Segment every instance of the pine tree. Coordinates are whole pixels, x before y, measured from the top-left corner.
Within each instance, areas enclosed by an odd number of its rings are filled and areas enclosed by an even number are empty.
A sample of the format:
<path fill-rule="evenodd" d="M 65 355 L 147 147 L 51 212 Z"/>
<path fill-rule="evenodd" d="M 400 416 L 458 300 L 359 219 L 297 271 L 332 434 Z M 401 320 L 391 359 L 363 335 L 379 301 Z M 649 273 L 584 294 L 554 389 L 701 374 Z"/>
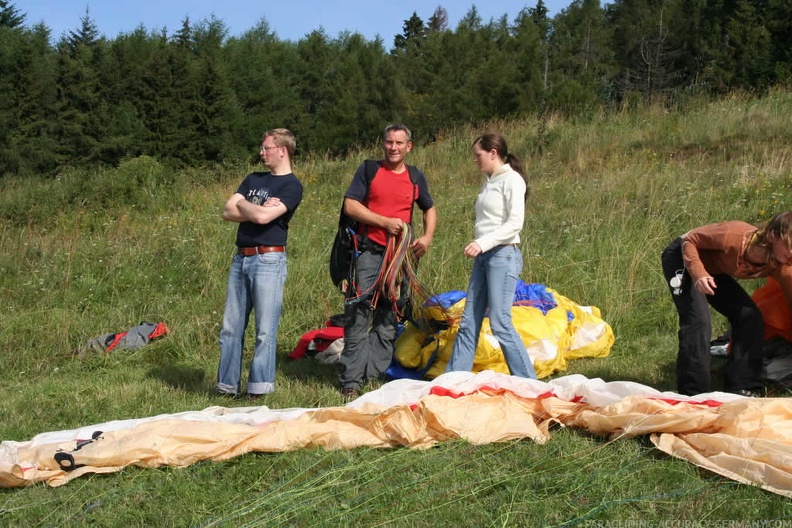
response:
<path fill-rule="evenodd" d="M 607 91 L 608 80 L 614 76 L 614 70 L 610 40 L 611 34 L 598 0 L 576 0 L 555 17 L 549 42 L 550 70 L 549 76 L 550 80 L 547 96 L 549 105 L 554 108 L 570 111 L 579 111 L 594 108 L 601 102 L 606 102 L 610 95 Z"/>
<path fill-rule="evenodd" d="M 222 161 L 233 154 L 236 148 L 233 143 L 233 132 L 239 121 L 239 108 L 231 84 L 231 80 L 226 73 L 221 49 L 228 32 L 226 25 L 213 17 L 199 26 L 195 31 L 196 55 L 191 86 L 193 90 L 191 131 L 194 136 L 190 144 L 191 151 L 196 155 L 200 161 L 215 162 Z"/>
<path fill-rule="evenodd" d="M 770 48 L 773 54 L 775 82 L 787 85 L 792 85 L 792 3 L 788 0 L 769 0 L 766 19 L 766 26 L 770 33 L 771 41 Z"/>
<path fill-rule="evenodd" d="M 665 98 L 685 85 L 678 63 L 684 47 L 670 27 L 670 21 L 675 20 L 678 3 L 673 0 L 643 0 L 629 1 L 620 0 L 609 6 L 608 11 L 609 19 L 612 25 L 614 48 L 621 69 L 617 81 L 622 95 L 629 93 L 637 93 L 648 99 Z"/>
<path fill-rule="evenodd" d="M 97 79 L 100 95 L 100 99 L 98 112 L 103 116 L 103 126 L 105 132 L 101 142 L 98 157 L 102 163 L 115 166 L 123 159 L 151 153 L 143 151 L 146 137 L 145 125 L 141 112 L 142 101 L 141 94 L 142 81 L 154 45 L 142 25 L 130 33 L 117 35 L 116 39 L 107 43 L 107 52 L 103 54 L 101 63 L 97 69 Z"/>
<path fill-rule="evenodd" d="M 18 173 L 26 175 L 45 174 L 52 174 L 56 168 L 55 154 L 58 141 L 55 134 L 53 117 L 56 112 L 55 56 L 49 44 L 50 30 L 38 23 L 26 35 L 25 44 L 18 58 L 21 67 L 19 73 L 19 85 L 23 88 L 17 102 L 17 110 L 20 117 L 17 127 L 13 134 L 13 142 L 18 145 L 19 161 Z"/>
<path fill-rule="evenodd" d="M 527 26 L 527 22 L 526 17 L 530 17 L 531 21 L 536 29 L 541 44 L 542 52 L 542 68 L 543 90 L 547 90 L 548 86 L 549 54 L 549 39 L 552 26 L 551 22 L 548 16 L 548 10 L 542 0 L 538 0 L 535 7 L 527 10 L 525 8 L 516 16 L 516 30 L 519 35 L 520 29 Z"/>
<path fill-rule="evenodd" d="M 100 100 L 97 72 L 97 65 L 101 63 L 104 40 L 99 38 L 98 29 L 86 10 L 79 29 L 69 32 L 68 36 L 62 38 L 58 45 L 57 70 L 57 103 L 58 109 L 57 132 L 61 140 L 58 145 L 57 160 L 59 164 L 75 164 L 82 165 L 94 163 L 99 160 L 100 144 L 104 136 L 103 119 L 99 112 Z"/>
<path fill-rule="evenodd" d="M 15 31 L 8 27 L 0 27 L 0 91 L 3 95 L 0 99 L 0 173 L 17 173 L 21 162 L 18 147 L 13 140 L 14 133 L 20 123 L 18 108 L 22 92 L 19 79 L 23 65 L 19 63 L 18 58 L 24 45 L 24 38 L 20 31 Z"/>
<path fill-rule="evenodd" d="M 403 23 L 403 33 L 394 37 L 394 51 L 399 52 L 407 52 L 410 47 L 415 48 L 420 48 L 427 36 L 427 29 L 422 19 L 418 16 L 416 12 L 413 12 L 412 16 Z"/>
<path fill-rule="evenodd" d="M 26 16 L 20 12 L 12 3 L 5 0 L 0 0 L 0 28 L 4 27 L 12 29 L 19 29 L 23 26 Z"/>
<path fill-rule="evenodd" d="M 538 17 L 536 11 L 523 9 L 516 18 L 513 30 L 513 42 L 507 53 L 511 58 L 507 59 L 515 64 L 516 68 L 514 81 L 518 89 L 515 99 L 515 113 L 523 114 L 534 112 L 538 109 L 543 98 L 547 83 L 547 72 L 549 67 L 548 46 L 546 40 L 549 29 L 544 18 Z M 539 0 L 538 7 L 542 6 L 541 0 Z"/>
<path fill-rule="evenodd" d="M 446 31 L 448 28 L 448 13 L 442 6 L 438 6 L 435 10 L 433 14 L 429 19 L 427 23 L 427 33 Z"/>
<path fill-rule="evenodd" d="M 773 67 L 771 43 L 771 35 L 766 26 L 763 13 L 755 7 L 754 2 L 746 0 L 740 0 L 726 24 L 729 54 L 727 67 L 733 74 L 729 83 L 731 87 L 744 89 L 757 88 L 766 88 L 771 82 L 773 78 Z"/>
<path fill-rule="evenodd" d="M 0 175 L 11 174 L 31 175 L 40 172 L 51 172 L 54 167 L 54 137 L 52 128 L 53 118 L 55 114 L 54 99 L 53 56 L 49 47 L 50 31 L 39 23 L 29 30 L 23 27 L 25 17 L 10 2 L 0 1 L 0 95 Z"/>
<path fill-rule="evenodd" d="M 292 128 L 300 110 L 298 93 L 299 75 L 294 66 L 298 61 L 294 43 L 279 41 L 266 20 L 262 17 L 255 26 L 238 37 L 229 39 L 223 49 L 223 60 L 227 67 L 227 73 L 233 80 L 232 87 L 240 109 L 239 123 L 235 128 L 236 143 L 242 147 L 248 147 L 251 160 L 259 160 L 259 148 L 264 130 L 276 127 Z M 297 141 L 301 148 L 303 141 Z"/>

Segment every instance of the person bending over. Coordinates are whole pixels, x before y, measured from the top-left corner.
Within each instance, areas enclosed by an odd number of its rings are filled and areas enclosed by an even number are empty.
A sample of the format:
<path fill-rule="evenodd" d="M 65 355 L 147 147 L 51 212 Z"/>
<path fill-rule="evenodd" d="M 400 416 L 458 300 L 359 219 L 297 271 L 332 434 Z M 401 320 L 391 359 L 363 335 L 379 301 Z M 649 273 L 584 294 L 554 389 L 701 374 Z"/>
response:
<path fill-rule="evenodd" d="M 792 210 L 775 215 L 765 226 L 756 226 L 740 221 L 729 221 L 707 225 L 690 230 L 675 240 L 662 252 L 661 259 L 663 271 L 679 317 L 679 345 L 676 366 L 678 392 L 687 396 L 711 391 L 710 361 L 711 319 L 710 306 L 727 318 L 732 330 L 731 345 L 725 369 L 723 390 L 752 397 L 762 387 L 761 372 L 764 328 L 762 314 L 750 296 L 735 279 L 750 279 L 770 276 L 778 281 L 788 304 L 792 304 Z"/>

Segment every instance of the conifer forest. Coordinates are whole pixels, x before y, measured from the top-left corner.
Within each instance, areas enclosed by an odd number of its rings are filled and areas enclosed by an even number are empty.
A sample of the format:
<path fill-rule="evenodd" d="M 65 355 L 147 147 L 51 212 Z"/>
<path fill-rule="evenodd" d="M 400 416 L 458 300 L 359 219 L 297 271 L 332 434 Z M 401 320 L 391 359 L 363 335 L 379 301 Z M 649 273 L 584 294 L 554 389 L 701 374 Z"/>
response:
<path fill-rule="evenodd" d="M 680 105 L 691 98 L 718 98 L 734 92 L 762 93 L 770 87 L 792 83 L 792 3 L 788 0 L 617 0 L 604 4 L 598 0 L 575 0 L 552 18 L 543 2 L 485 21 L 472 6 L 454 28 L 449 26 L 447 12 L 441 5 L 423 17 L 416 12 L 404 21 L 402 34 L 370 40 L 352 31 L 329 36 L 320 27 L 296 42 L 279 40 L 263 16 L 240 36 L 232 36 L 223 21 L 213 17 L 199 21 L 183 20 L 177 31 L 144 28 L 110 37 L 103 36 L 87 9 L 78 27 L 56 38 L 43 23 L 28 25 L 24 11 L 12 2 L 0 0 L 0 176 L 53 176 L 65 167 L 114 166 L 126 159 L 147 156 L 176 167 L 201 166 L 255 158 L 264 130 L 286 126 L 296 134 L 300 151 L 338 157 L 354 147 L 373 143 L 386 123 L 400 121 L 412 128 L 416 142 L 434 141 L 451 127 L 502 118 L 557 113 L 577 117 L 644 104 Z"/>

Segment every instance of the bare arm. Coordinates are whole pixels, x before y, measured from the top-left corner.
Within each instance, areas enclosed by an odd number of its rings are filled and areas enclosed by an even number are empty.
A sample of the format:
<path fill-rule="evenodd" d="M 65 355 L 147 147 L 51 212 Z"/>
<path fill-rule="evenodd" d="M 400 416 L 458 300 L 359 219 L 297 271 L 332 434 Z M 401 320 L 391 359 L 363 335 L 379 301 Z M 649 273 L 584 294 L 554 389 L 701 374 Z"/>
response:
<path fill-rule="evenodd" d="M 386 217 L 373 212 L 360 202 L 350 198 L 344 198 L 344 210 L 346 214 L 361 223 L 368 225 L 382 228 L 392 235 L 398 235 L 401 231 L 403 223 L 401 219 Z"/>
<path fill-rule="evenodd" d="M 428 250 L 432 242 L 437 222 L 437 214 L 436 209 L 434 206 L 423 212 L 423 224 L 424 232 L 422 236 L 415 239 L 412 244 L 413 251 L 416 257 L 422 257 Z"/>
<path fill-rule="evenodd" d="M 286 213 L 288 209 L 278 198 L 271 198 L 261 205 L 252 204 L 246 200 L 243 195 L 235 192 L 226 203 L 223 210 L 222 215 L 223 220 L 234 222 L 244 222 L 249 221 L 258 224 L 266 224 L 271 222 Z"/>
<path fill-rule="evenodd" d="M 463 250 L 464 255 L 469 258 L 475 258 L 483 252 L 481 246 L 475 241 L 474 241 L 467 244 Z"/>

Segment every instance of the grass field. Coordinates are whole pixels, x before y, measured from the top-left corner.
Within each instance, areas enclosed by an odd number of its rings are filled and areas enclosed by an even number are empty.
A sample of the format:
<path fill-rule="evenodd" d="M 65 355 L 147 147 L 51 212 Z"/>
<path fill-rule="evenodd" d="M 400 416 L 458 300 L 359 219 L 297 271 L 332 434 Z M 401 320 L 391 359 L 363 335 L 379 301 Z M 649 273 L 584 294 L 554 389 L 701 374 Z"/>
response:
<path fill-rule="evenodd" d="M 219 399 L 211 394 L 218 357 L 217 340 L 236 225 L 220 221 L 221 207 L 251 167 L 236 165 L 176 172 L 140 157 L 113 169 L 66 172 L 53 179 L 29 180 L 0 179 L 0 372 L 0 440 L 26 441 L 41 432 L 70 429 L 101 422 L 245 403 Z M 186 468 L 128 469 L 111 475 L 80 478 L 64 486 L 0 490 L 0 526 L 592 526 L 601 521 L 774 521 L 792 526 L 792 503 L 787 499 L 727 480 L 660 453 L 644 438 L 610 441 L 576 430 L 558 429 L 545 446 L 523 441 L 477 447 L 457 440 L 423 451 L 405 449 L 297 452 L 247 455 L 221 463 L 199 463 Z M 676 316 L 660 270 L 659 255 L 667 243 L 687 229 L 727 218 L 758 222 L 792 206 L 792 91 L 778 90 L 760 98 L 736 96 L 714 103 L 691 103 L 674 110 L 650 107 L 576 120 L 549 117 L 492 123 L 486 128 L 501 131 L 525 163 L 532 188 L 524 234 L 524 281 L 543 283 L 580 304 L 597 306 L 617 337 L 609 358 L 572 361 L 568 372 L 611 380 L 632 380 L 666 391 L 675 389 Z M 330 283 L 325 266 L 343 192 L 362 158 L 379 156 L 376 146 L 339 159 L 297 157 L 294 169 L 305 185 L 305 199 L 293 219 L 289 241 L 289 271 L 279 336 L 277 391 L 261 402 L 272 408 L 331 406 L 341 404 L 335 367 L 286 359 L 301 335 L 342 310 L 342 300 Z M 436 143 L 416 148 L 408 159 L 426 172 L 440 214 L 435 241 L 420 270 L 422 280 L 435 292 L 466 288 L 470 262 L 460 252 L 472 233 L 474 200 L 480 181 L 469 151 L 470 140 L 485 129 L 463 127 L 447 131 Z M 99 334 L 124 331 L 142 321 L 167 323 L 169 335 L 135 352 L 93 354 L 79 360 L 68 355 Z"/>

